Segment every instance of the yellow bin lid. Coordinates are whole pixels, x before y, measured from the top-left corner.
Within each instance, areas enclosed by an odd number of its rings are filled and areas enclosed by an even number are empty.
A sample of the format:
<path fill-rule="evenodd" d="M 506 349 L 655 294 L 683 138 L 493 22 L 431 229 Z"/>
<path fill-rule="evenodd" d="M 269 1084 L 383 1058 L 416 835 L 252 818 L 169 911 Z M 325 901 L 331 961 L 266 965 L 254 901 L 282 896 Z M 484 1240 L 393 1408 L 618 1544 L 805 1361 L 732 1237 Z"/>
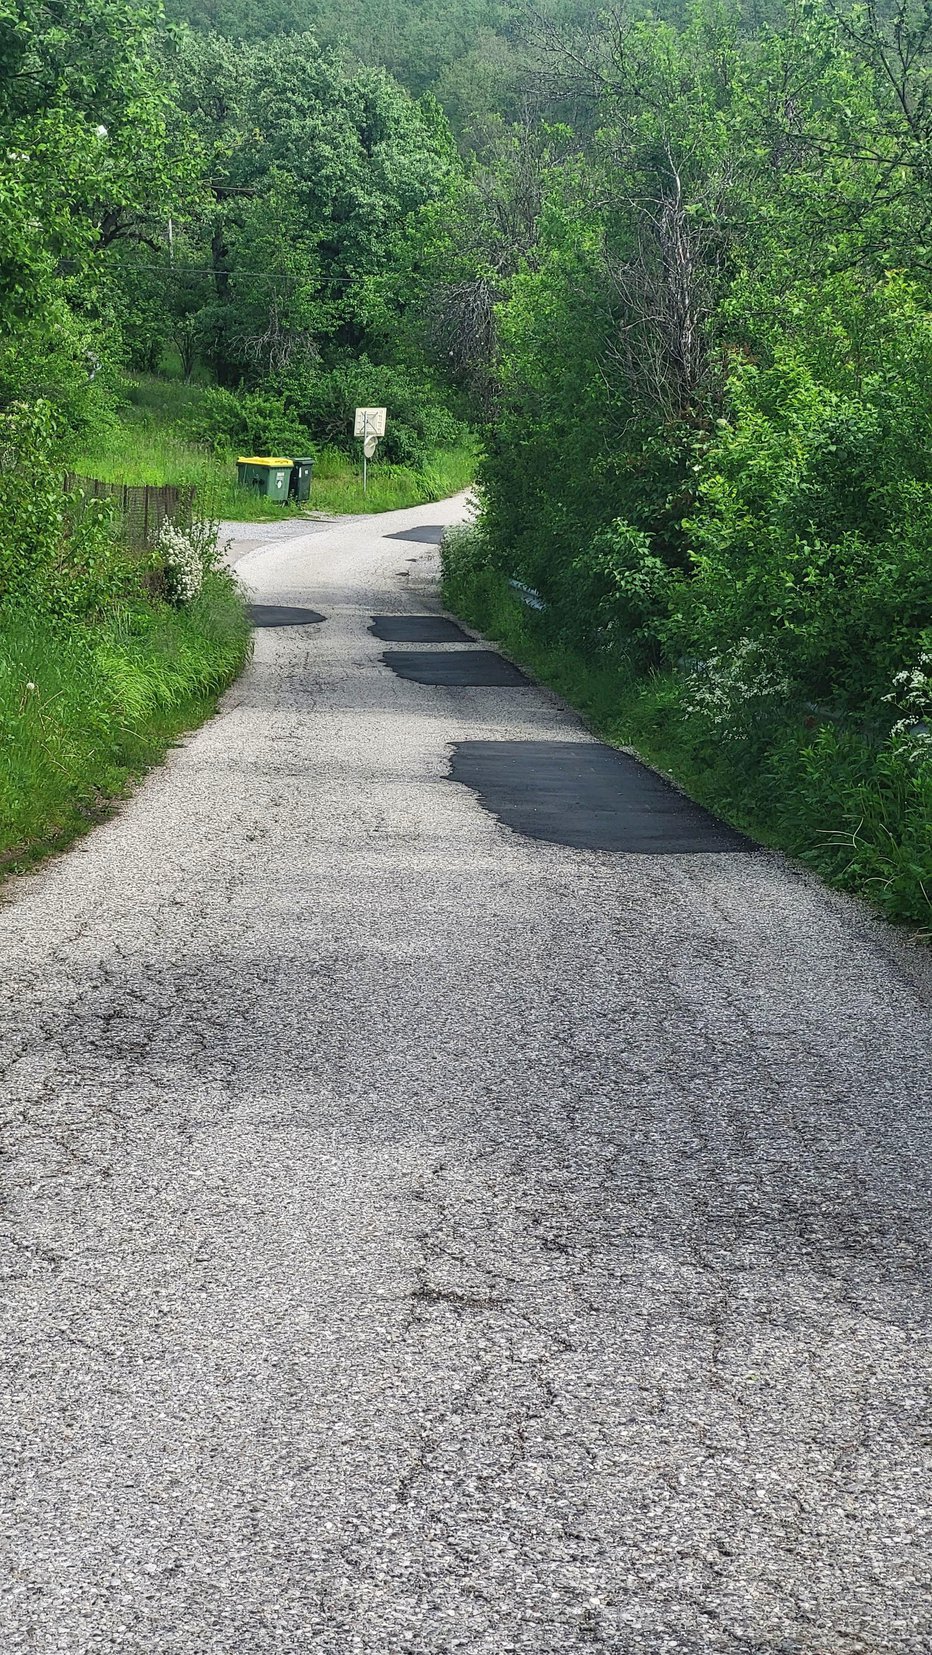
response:
<path fill-rule="evenodd" d="M 278 468 L 291 466 L 294 462 L 289 458 L 244 457 L 240 456 L 238 459 L 238 464 L 246 464 Z"/>

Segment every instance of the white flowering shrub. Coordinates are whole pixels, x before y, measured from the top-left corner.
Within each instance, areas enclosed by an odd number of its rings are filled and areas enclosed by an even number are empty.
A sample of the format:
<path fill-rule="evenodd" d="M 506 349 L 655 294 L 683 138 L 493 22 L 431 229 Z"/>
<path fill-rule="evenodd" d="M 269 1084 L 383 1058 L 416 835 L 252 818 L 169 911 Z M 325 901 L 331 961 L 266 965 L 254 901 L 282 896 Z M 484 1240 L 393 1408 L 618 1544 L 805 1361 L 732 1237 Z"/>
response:
<path fill-rule="evenodd" d="M 917 760 L 932 759 L 932 650 L 921 650 L 915 666 L 900 671 L 894 676 L 892 690 L 881 699 L 893 706 L 900 715 L 889 733 L 895 745 Z"/>
<path fill-rule="evenodd" d="M 171 600 L 179 605 L 191 602 L 199 595 L 203 581 L 203 563 L 198 550 L 186 530 L 167 519 L 161 528 L 157 544 L 157 552 L 164 571 L 167 592 Z"/>
<path fill-rule="evenodd" d="M 727 737 L 745 733 L 749 726 L 778 710 L 790 693 L 789 681 L 775 666 L 765 646 L 760 641 L 742 637 L 730 652 L 713 655 L 690 674 L 686 685 L 683 703 L 686 713 L 701 718 Z"/>
<path fill-rule="evenodd" d="M 161 528 L 156 549 L 157 556 L 164 572 L 166 587 L 170 601 L 178 605 L 192 602 L 200 594 L 205 573 L 218 565 L 221 554 L 217 539 L 217 525 L 208 519 L 194 518 L 190 523 L 183 525 L 166 519 Z"/>

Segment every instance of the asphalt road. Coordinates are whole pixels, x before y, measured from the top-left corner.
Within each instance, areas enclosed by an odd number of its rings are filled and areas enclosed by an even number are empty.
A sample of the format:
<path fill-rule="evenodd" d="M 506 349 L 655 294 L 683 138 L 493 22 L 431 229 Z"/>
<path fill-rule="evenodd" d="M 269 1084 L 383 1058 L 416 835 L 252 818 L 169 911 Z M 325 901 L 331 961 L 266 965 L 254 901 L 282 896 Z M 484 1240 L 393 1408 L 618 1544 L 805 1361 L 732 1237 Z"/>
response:
<path fill-rule="evenodd" d="M 318 610 L 323 624 L 258 631 L 254 661 L 213 722 L 183 744 L 116 817 L 69 854 L 8 889 L 0 906 L 5 1290 L 0 1342 L 1 1655 L 500 1655 L 602 1650 L 639 1655 L 927 1655 L 932 1647 L 932 1438 L 929 1245 L 932 1001 L 921 955 L 798 871 L 744 849 L 665 855 L 572 848 L 510 829 L 448 770 L 452 743 L 590 741 L 576 720 L 533 686 L 425 686 L 389 670 L 371 616 L 435 608 L 432 547 L 382 537 L 462 511 L 456 503 L 277 538 L 263 530 L 232 552 L 258 602 Z"/>

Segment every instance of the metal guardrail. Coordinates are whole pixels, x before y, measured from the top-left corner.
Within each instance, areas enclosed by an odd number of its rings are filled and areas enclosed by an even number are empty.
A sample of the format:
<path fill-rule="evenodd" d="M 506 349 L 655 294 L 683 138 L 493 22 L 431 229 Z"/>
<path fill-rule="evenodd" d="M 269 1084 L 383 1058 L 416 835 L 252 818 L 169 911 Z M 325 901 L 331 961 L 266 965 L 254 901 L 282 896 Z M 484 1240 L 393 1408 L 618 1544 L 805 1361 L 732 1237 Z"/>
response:
<path fill-rule="evenodd" d="M 536 590 L 515 579 L 509 579 L 508 583 L 510 587 L 528 607 L 541 611 L 545 610 L 547 606 L 545 602 Z"/>

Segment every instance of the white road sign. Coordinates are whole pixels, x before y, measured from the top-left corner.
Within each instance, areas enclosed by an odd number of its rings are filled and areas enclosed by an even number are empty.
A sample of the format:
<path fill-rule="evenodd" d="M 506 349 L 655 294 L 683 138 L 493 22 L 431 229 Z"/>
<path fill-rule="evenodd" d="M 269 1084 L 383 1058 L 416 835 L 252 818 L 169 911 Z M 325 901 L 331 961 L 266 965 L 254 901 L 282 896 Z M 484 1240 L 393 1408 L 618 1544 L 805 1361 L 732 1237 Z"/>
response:
<path fill-rule="evenodd" d="M 364 439 L 369 436 L 380 438 L 385 437 L 387 410 L 383 408 L 357 408 L 355 416 L 355 437 Z"/>
<path fill-rule="evenodd" d="M 375 456 L 378 446 L 378 437 L 374 434 L 370 434 L 364 438 L 364 453 L 367 459 L 371 459 Z"/>

